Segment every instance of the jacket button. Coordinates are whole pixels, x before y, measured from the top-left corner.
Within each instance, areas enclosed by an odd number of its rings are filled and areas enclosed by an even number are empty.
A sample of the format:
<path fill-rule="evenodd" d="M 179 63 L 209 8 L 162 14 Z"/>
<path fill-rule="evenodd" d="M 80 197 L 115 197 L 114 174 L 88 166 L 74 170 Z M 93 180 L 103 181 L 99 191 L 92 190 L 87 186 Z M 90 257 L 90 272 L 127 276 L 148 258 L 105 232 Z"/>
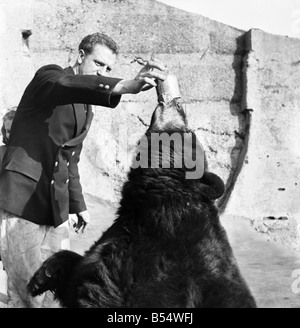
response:
<path fill-rule="evenodd" d="M 65 183 L 68 184 L 69 183 L 69 179 L 67 179 Z"/>
<path fill-rule="evenodd" d="M 108 89 L 110 88 L 109 85 L 105 85 L 105 89 L 109 90 Z"/>
<path fill-rule="evenodd" d="M 100 84 L 99 87 L 102 88 L 105 86 L 102 84 Z"/>
<path fill-rule="evenodd" d="M 67 166 L 71 165 L 70 164 L 70 162 L 67 162 Z"/>
<path fill-rule="evenodd" d="M 75 151 L 73 151 L 71 155 L 74 156 L 75 155 Z"/>
<path fill-rule="evenodd" d="M 58 161 L 55 162 L 55 167 L 59 166 L 58 165 Z"/>
<path fill-rule="evenodd" d="M 54 180 L 51 180 L 51 185 L 55 184 L 54 183 Z"/>

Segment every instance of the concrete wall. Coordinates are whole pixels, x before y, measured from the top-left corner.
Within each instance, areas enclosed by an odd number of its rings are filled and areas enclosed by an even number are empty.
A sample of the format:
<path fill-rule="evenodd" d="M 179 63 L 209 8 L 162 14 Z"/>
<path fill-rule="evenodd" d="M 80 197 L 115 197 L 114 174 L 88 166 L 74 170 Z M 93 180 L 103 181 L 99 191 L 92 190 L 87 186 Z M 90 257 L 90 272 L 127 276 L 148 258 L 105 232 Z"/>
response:
<path fill-rule="evenodd" d="M 179 79 L 183 100 L 191 127 L 196 130 L 206 149 L 212 168 L 227 182 L 235 167 L 243 143 L 234 132 L 243 129 L 239 118 L 242 81 L 241 69 L 244 50 L 239 38 L 244 32 L 220 23 L 167 6 L 152 0 L 138 1 L 134 0 L 114 1 L 44 1 L 32 0 L 25 14 L 30 24 L 8 19 L 7 32 L 10 25 L 14 30 L 13 40 L 16 40 L 21 29 L 30 25 L 32 32 L 29 43 L 34 71 L 45 64 L 54 63 L 64 66 L 68 65 L 68 61 L 77 50 L 78 44 L 83 36 L 94 31 L 103 31 L 110 35 L 120 44 L 121 52 L 118 64 L 114 72 L 114 76 L 133 78 L 140 68 L 139 64 L 130 64 L 135 54 L 140 54 L 148 58 L 152 53 L 167 64 L 169 68 Z M 132 152 L 139 137 L 144 133 L 156 104 L 156 94 L 154 89 L 148 92 L 134 96 L 124 96 L 120 105 L 114 110 L 99 107 L 95 109 L 95 119 L 88 137 L 85 142 L 85 147 L 81 161 L 82 181 L 85 191 L 112 201 L 117 200 L 119 189 L 126 176 Z M 10 99 L 17 103 L 22 93 L 14 91 L 14 97 L 4 96 L 4 103 L 8 105 Z M 24 6 L 22 1 L 14 3 L 15 11 L 22 12 Z M 6 72 L 7 76 L 16 76 L 13 66 Z M 22 91 L 27 82 L 25 78 L 17 84 Z M 10 51 L 7 51 L 7 60 L 14 66 Z M 13 87 L 9 82 L 4 89 L 11 91 Z M 28 67 L 23 65 L 24 77 L 28 72 Z"/>
<path fill-rule="evenodd" d="M 281 163 L 282 172 L 287 171 L 287 165 L 282 163 L 285 156 L 292 159 L 287 163 L 294 168 L 288 178 L 293 180 L 297 167 L 295 153 L 291 148 L 296 149 L 296 121 L 287 116 L 287 109 L 296 115 L 299 98 L 295 90 L 279 81 L 297 79 L 297 54 L 298 40 L 273 36 L 257 31 L 245 32 L 198 15 L 179 10 L 152 0 L 54 0 L 50 2 L 45 0 L 15 1 L 2 0 L 1 7 L 6 22 L 1 24 L 0 39 L 9 45 L 4 50 L 5 61 L 0 63 L 2 78 L 0 102 L 0 114 L 4 114 L 6 108 L 18 103 L 23 91 L 34 72 L 43 65 L 51 63 L 67 66 L 74 58 L 78 44 L 84 35 L 98 31 L 105 32 L 114 38 L 121 47 L 121 54 L 113 76 L 133 78 L 140 68 L 138 64 L 131 62 L 135 54 L 149 58 L 151 53 L 168 65 L 170 71 L 178 77 L 184 105 L 190 126 L 195 130 L 206 151 L 211 170 L 222 177 L 228 189 L 224 198 L 220 199 L 218 205 L 229 214 L 242 215 L 252 220 L 255 227 L 263 216 L 289 217 L 287 231 L 289 242 L 298 222 L 296 216 L 296 197 L 289 199 L 288 206 L 278 206 L 276 211 L 266 211 L 274 207 L 277 197 L 264 197 L 262 203 L 254 194 L 264 189 L 264 195 L 273 194 L 275 187 L 277 196 L 290 195 L 297 190 L 295 185 L 288 193 L 277 188 L 287 188 L 275 174 L 269 176 L 264 173 L 279 167 L 277 162 Z M 85 192 L 110 201 L 118 201 L 120 188 L 125 179 L 136 142 L 149 125 L 151 116 L 156 104 L 156 92 L 152 90 L 132 96 L 126 95 L 115 110 L 95 106 L 95 117 L 89 134 L 84 143 L 84 148 L 80 164 L 82 183 Z M 279 142 L 270 145 L 271 135 L 282 129 L 286 131 L 283 145 Z M 28 28 L 33 32 L 29 39 L 29 47 L 25 47 L 20 32 Z M 256 171 L 261 161 L 256 159 L 267 153 L 267 149 L 271 153 L 263 163 L 264 171 Z M 292 46 L 295 58 L 291 62 L 283 56 Z M 277 113 L 272 110 L 279 100 L 283 105 Z M 267 46 L 274 50 L 273 55 L 268 57 L 268 50 L 263 44 L 268 41 Z M 281 126 L 278 112 L 286 121 L 285 127 Z M 254 33 L 265 37 L 254 42 Z M 244 109 L 253 109 L 253 113 Z"/>
<path fill-rule="evenodd" d="M 32 0 L 25 1 L 19 0 L 12 1 L 6 0 L 0 0 L 0 38 L 3 50 L 2 55 L 2 60 L 0 66 L 0 113 L 3 114 L 7 108 L 17 105 L 26 86 L 33 76 L 35 67 L 34 66 L 28 46 L 22 36 L 22 31 L 31 29 L 33 25 L 33 16 L 31 11 L 33 2 Z"/>

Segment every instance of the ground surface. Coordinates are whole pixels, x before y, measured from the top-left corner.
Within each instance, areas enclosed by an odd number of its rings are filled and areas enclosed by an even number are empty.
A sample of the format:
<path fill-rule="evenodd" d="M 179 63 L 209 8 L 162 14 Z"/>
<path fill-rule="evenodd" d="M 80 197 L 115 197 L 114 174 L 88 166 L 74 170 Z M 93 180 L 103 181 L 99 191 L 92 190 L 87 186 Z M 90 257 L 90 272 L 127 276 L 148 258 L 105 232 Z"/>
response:
<path fill-rule="evenodd" d="M 228 234 L 229 239 L 241 270 L 256 300 L 259 307 L 274 308 L 296 308 L 300 307 L 300 294 L 296 294 L 292 292 L 292 283 L 295 278 L 292 278 L 292 272 L 297 269 L 300 269 L 300 254 L 284 249 L 272 243 L 265 240 L 253 230 L 245 219 L 238 217 L 222 217 L 222 223 Z M 91 225 L 85 234 L 81 234 L 71 233 L 71 248 L 79 253 L 83 253 L 112 223 L 115 216 L 115 207 L 102 202 L 92 197 L 88 197 L 87 201 L 89 210 L 92 217 Z M 6 288 L 5 271 L 0 269 L 0 307 L 6 307 Z"/>

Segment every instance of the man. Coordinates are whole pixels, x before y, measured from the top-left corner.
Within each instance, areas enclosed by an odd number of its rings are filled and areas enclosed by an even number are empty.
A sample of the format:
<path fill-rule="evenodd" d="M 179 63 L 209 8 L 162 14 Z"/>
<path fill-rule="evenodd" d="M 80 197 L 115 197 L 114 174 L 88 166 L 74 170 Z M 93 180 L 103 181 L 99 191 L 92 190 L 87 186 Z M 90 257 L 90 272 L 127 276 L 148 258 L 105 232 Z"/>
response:
<path fill-rule="evenodd" d="M 8 276 L 8 307 L 50 307 L 52 303 L 48 295 L 33 299 L 26 293 L 26 284 L 45 259 L 62 248 L 68 248 L 69 234 L 67 222 L 69 213 L 78 215 L 76 231 L 83 231 L 90 220 L 82 193 L 78 171 L 78 164 L 83 141 L 89 129 L 93 115 L 90 104 L 115 108 L 118 104 L 123 93 L 137 94 L 156 85 L 155 79 L 165 80 L 165 76 L 153 69 L 164 70 L 164 65 L 157 60 L 150 60 L 133 79 L 127 80 L 107 77 L 114 66 L 118 52 L 118 46 L 112 39 L 104 34 L 96 33 L 83 38 L 79 46 L 78 59 L 74 66 L 64 69 L 56 65 L 48 65 L 39 69 L 25 91 L 19 105 L 12 125 L 10 138 L 0 171 L 0 207 L 3 211 L 2 232 L 1 240 L 2 246 L 2 260 Z"/>

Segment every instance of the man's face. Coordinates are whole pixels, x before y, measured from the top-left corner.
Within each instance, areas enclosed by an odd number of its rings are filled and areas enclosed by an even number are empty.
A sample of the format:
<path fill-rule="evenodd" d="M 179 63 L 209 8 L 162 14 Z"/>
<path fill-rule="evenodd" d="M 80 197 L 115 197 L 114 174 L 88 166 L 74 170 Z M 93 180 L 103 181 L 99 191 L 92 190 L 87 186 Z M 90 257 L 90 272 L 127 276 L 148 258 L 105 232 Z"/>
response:
<path fill-rule="evenodd" d="M 116 61 L 116 56 L 111 49 L 104 45 L 96 44 L 93 48 L 92 52 L 89 54 L 85 53 L 82 49 L 79 52 L 78 62 L 79 64 L 79 74 L 88 75 L 100 75 L 107 76 L 112 69 Z"/>

